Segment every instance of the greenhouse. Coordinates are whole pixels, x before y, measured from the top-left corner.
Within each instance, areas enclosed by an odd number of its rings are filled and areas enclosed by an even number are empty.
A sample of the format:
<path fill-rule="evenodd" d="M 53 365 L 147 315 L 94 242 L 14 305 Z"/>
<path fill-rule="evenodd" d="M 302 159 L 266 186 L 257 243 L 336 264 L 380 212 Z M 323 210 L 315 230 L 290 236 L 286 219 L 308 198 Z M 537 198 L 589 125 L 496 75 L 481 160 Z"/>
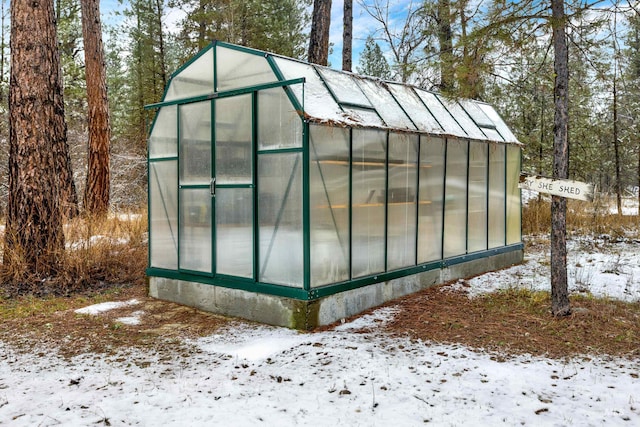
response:
<path fill-rule="evenodd" d="M 352 74 L 226 43 L 214 42 L 172 75 L 161 102 L 146 107 L 156 111 L 149 138 L 149 288 L 152 296 L 223 314 L 302 329 L 324 325 L 426 287 L 522 262 L 520 176 L 521 145 L 491 105 L 477 101 L 449 99 L 421 88 Z"/>

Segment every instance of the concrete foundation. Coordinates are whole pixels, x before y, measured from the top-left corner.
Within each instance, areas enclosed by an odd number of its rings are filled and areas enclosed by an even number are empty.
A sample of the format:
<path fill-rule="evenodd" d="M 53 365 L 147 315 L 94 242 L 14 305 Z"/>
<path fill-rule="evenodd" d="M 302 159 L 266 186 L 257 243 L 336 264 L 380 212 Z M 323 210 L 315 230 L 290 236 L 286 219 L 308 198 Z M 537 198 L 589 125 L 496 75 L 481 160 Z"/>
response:
<path fill-rule="evenodd" d="M 152 297 L 175 302 L 211 312 L 243 318 L 268 324 L 306 330 L 329 324 L 389 301 L 435 285 L 511 266 L 523 262 L 523 250 L 515 250 L 510 252 L 503 253 L 453 265 L 445 268 L 426 271 L 416 274 L 330 295 L 316 300 L 306 301 L 193 282 L 157 277 L 149 277 L 149 292 Z"/>

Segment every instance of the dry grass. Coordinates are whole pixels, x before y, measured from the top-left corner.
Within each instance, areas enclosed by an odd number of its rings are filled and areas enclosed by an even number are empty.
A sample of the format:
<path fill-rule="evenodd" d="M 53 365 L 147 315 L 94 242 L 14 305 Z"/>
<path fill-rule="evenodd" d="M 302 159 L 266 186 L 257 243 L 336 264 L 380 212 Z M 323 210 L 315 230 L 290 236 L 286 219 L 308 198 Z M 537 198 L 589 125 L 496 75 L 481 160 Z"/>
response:
<path fill-rule="evenodd" d="M 13 262 L 3 268 L 2 274 L 4 297 L 15 297 L 20 295 L 43 296 L 61 296 L 95 292 L 117 286 L 137 284 L 144 284 L 147 259 L 147 216 L 144 211 L 134 214 L 104 218 L 80 217 L 69 222 L 65 227 L 66 249 L 60 257 L 62 265 L 58 269 L 58 275 L 43 280 L 32 277 L 21 262 Z"/>
<path fill-rule="evenodd" d="M 568 200 L 567 213 L 567 231 L 572 234 L 587 235 L 608 235 L 615 239 L 622 238 L 640 238 L 640 217 L 633 215 L 619 215 L 610 213 L 608 207 L 611 202 L 605 199 L 597 199 L 592 203 L 574 200 Z M 522 216 L 522 230 L 524 235 L 550 234 L 551 212 L 550 201 L 545 198 L 537 198 L 529 201 L 527 205 L 523 207 Z"/>
<path fill-rule="evenodd" d="M 528 354 L 558 358 L 586 355 L 607 355 L 631 358 L 640 358 L 640 303 L 628 303 L 612 300 L 578 297 L 572 297 L 573 314 L 567 317 L 555 318 L 550 314 L 550 297 L 548 292 L 534 292 L 526 290 L 506 290 L 469 299 L 465 292 L 449 290 L 445 287 L 436 287 L 402 299 L 393 304 L 400 309 L 392 322 L 384 327 L 390 332 L 422 340 L 449 343 L 458 343 L 503 354 Z"/>

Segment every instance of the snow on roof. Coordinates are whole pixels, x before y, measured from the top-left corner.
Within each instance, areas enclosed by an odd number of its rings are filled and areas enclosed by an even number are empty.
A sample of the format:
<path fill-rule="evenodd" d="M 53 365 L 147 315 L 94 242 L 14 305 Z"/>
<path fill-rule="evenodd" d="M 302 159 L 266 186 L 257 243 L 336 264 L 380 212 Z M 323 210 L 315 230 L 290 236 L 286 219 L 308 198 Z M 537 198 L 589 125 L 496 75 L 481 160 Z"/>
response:
<path fill-rule="evenodd" d="M 413 86 L 350 73 L 273 54 L 220 42 L 214 42 L 213 46 L 205 49 L 189 63 L 175 73 L 164 101 L 193 96 L 193 89 L 188 90 L 182 79 L 190 83 L 208 67 L 217 70 L 215 81 L 219 91 L 238 89 L 274 82 L 304 78 L 304 84 L 295 84 L 290 86 L 291 91 L 303 110 L 306 119 L 315 122 L 346 126 L 378 128 L 426 133 L 499 142 L 518 143 L 517 139 L 491 105 L 469 99 L 455 100 L 427 90 Z M 213 76 L 206 71 L 204 81 L 214 81 Z M 183 86 L 187 96 L 181 96 L 176 92 Z"/>

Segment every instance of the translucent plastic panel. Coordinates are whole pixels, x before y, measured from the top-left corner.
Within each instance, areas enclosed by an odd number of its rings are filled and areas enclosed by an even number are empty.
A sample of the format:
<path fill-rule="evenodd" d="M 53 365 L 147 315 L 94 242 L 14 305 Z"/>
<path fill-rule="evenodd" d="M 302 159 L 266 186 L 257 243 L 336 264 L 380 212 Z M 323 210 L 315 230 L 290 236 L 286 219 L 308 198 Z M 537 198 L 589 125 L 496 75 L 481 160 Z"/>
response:
<path fill-rule="evenodd" d="M 302 121 L 286 94 L 283 88 L 279 87 L 258 92 L 258 146 L 259 150 L 297 147 L 302 147 Z"/>
<path fill-rule="evenodd" d="M 418 262 L 421 263 L 442 259 L 443 204 L 445 153 L 445 141 L 441 138 L 426 136 L 420 136 L 419 191 L 418 244 Z"/>
<path fill-rule="evenodd" d="M 469 116 L 457 101 L 448 99 L 442 96 L 437 96 L 442 102 L 458 124 L 470 138 L 483 140 L 487 138 L 485 135 L 476 124 Z"/>
<path fill-rule="evenodd" d="M 181 105 L 179 108 L 180 116 L 180 182 L 182 185 L 189 184 L 208 184 L 211 178 L 211 101 L 206 101 L 197 103 Z"/>
<path fill-rule="evenodd" d="M 443 129 L 434 118 L 432 114 L 427 109 L 420 99 L 413 90 L 412 88 L 396 84 L 389 84 L 388 86 L 391 92 L 403 108 L 420 131 L 436 133 L 442 133 Z"/>
<path fill-rule="evenodd" d="M 302 153 L 265 153 L 258 156 L 258 174 L 259 184 L 258 188 L 259 242 L 259 281 L 269 283 L 301 287 L 303 283 L 303 241 L 302 218 Z"/>
<path fill-rule="evenodd" d="M 385 169 L 386 149 L 386 132 L 370 130 L 353 130 L 352 137 L 352 254 L 352 277 L 364 276 L 384 271 L 385 263 L 385 216 L 386 194 L 386 173 Z"/>
<path fill-rule="evenodd" d="M 349 280 L 349 246 L 350 242 L 349 225 L 349 204 L 350 134 L 349 129 L 310 125 L 310 202 L 311 286 L 317 286 Z"/>
<path fill-rule="evenodd" d="M 189 64 L 181 71 L 172 78 L 169 86 L 163 100 L 167 101 L 192 97 L 209 94 L 214 92 L 213 74 L 213 49 L 209 49 L 199 57 Z"/>
<path fill-rule="evenodd" d="M 216 192 L 216 273 L 249 278 L 253 278 L 253 263 L 254 244 L 253 221 L 253 190 L 245 188 L 219 188 Z"/>
<path fill-rule="evenodd" d="M 486 138 L 492 141 L 501 142 L 505 141 L 504 140 L 504 139 L 495 129 L 489 128 L 482 128 L 483 133 L 488 137 Z"/>
<path fill-rule="evenodd" d="M 344 118 L 342 111 L 340 107 L 331 95 L 321 79 L 311 65 L 279 57 L 274 57 L 274 60 L 286 80 L 305 77 L 305 85 L 295 85 L 291 87 L 292 90 L 299 102 L 304 108 L 305 113 L 311 117 L 342 122 Z"/>
<path fill-rule="evenodd" d="M 508 146 L 506 149 L 506 159 L 507 163 L 506 176 L 507 209 L 506 214 L 507 220 L 506 241 L 508 245 L 521 242 L 521 193 L 518 186 L 521 168 L 520 163 L 521 156 L 519 147 L 515 146 Z"/>
<path fill-rule="evenodd" d="M 488 239 L 490 248 L 505 246 L 505 145 L 489 144 L 489 205 L 488 209 L 489 221 Z"/>
<path fill-rule="evenodd" d="M 468 221 L 468 235 L 467 252 L 473 252 L 487 249 L 487 181 L 488 159 L 488 144 L 483 142 L 478 142 L 472 141 L 469 146 L 469 161 Z"/>
<path fill-rule="evenodd" d="M 494 122 L 488 117 L 484 111 L 480 108 L 478 103 L 471 100 L 461 100 L 461 103 L 464 108 L 478 126 L 484 128 L 495 128 L 496 126 Z"/>
<path fill-rule="evenodd" d="M 457 136 L 463 137 L 467 135 L 457 122 L 451 112 L 443 105 L 442 100 L 443 98 L 437 96 L 433 93 L 419 89 L 414 90 L 426 106 L 446 133 Z"/>
<path fill-rule="evenodd" d="M 264 56 L 243 52 L 233 49 L 217 46 L 216 49 L 216 63 L 217 91 L 223 91 L 278 81 L 267 60 Z"/>
<path fill-rule="evenodd" d="M 417 173 L 419 136 L 414 134 L 401 134 L 391 133 L 389 136 L 388 185 L 387 200 L 388 204 L 387 227 L 387 270 L 416 265 L 416 226 L 417 204 Z"/>
<path fill-rule="evenodd" d="M 177 156 L 177 106 L 173 105 L 160 108 L 152 129 L 149 140 L 149 158 L 153 159 Z"/>
<path fill-rule="evenodd" d="M 251 94 L 239 96 L 219 99 L 215 101 L 216 173 L 216 184 L 252 183 L 252 109 Z"/>
<path fill-rule="evenodd" d="M 366 79 L 362 79 L 357 82 L 380 116 L 388 126 L 401 129 L 415 130 L 415 127 L 409 118 L 396 101 L 388 90 L 384 87 L 382 82 Z"/>
<path fill-rule="evenodd" d="M 468 143 L 464 140 L 447 140 L 446 165 L 445 201 L 444 224 L 444 246 L 443 250 L 445 258 L 465 254 L 466 250 L 467 200 L 466 196 L 467 192 L 467 151 Z"/>
<path fill-rule="evenodd" d="M 380 117 L 375 110 L 370 110 L 362 108 L 348 107 L 343 107 L 344 110 L 348 115 L 351 120 L 363 126 L 384 126 L 384 124 Z"/>
<path fill-rule="evenodd" d="M 519 142 L 515 136 L 492 106 L 482 103 L 477 103 L 478 108 L 482 110 L 493 123 L 500 134 L 506 142 Z"/>
<path fill-rule="evenodd" d="M 212 272 L 212 227 L 211 196 L 208 188 L 206 189 L 180 189 L 180 268 L 193 271 L 206 272 Z"/>
<path fill-rule="evenodd" d="M 161 162 L 150 162 L 149 167 L 149 180 L 150 238 L 150 266 L 153 267 L 177 270 L 178 266 L 178 209 L 177 205 L 178 197 L 177 190 L 178 166 L 177 161 L 163 161 Z"/>
<path fill-rule="evenodd" d="M 346 73 L 336 71 L 328 68 L 315 67 L 322 76 L 329 87 L 332 91 L 339 103 L 346 103 L 359 105 L 369 107 L 373 107 L 365 95 L 358 86 L 357 81 L 361 79 Z"/>

